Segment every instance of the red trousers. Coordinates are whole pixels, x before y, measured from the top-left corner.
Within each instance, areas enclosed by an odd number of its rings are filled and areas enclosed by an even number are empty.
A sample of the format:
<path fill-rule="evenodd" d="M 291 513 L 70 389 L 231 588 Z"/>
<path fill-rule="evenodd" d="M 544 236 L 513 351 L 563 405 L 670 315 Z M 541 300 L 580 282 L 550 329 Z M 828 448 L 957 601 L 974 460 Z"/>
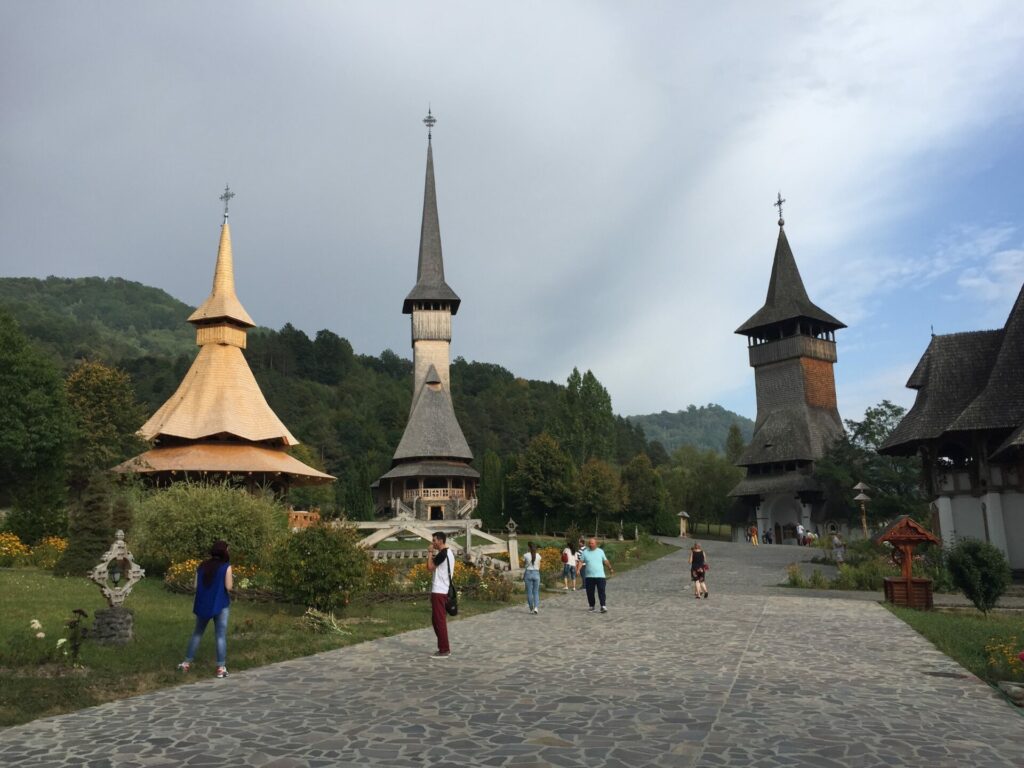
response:
<path fill-rule="evenodd" d="M 447 629 L 447 615 L 446 611 L 447 599 L 447 594 L 431 593 L 432 622 L 438 643 L 438 651 L 442 653 L 449 653 L 450 651 Z"/>

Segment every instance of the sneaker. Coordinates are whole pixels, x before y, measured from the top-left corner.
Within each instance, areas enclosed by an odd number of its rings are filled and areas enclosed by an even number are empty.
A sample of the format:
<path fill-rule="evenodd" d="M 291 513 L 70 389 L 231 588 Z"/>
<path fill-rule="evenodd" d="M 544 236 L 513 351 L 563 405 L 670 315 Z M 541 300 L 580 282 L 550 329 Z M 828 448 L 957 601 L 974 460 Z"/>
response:
<path fill-rule="evenodd" d="M 451 653 L 450 652 L 444 652 L 438 651 L 431 655 L 431 659 L 444 659 L 450 657 Z"/>
<path fill-rule="evenodd" d="M 228 670 L 223 666 L 218 666 L 216 670 L 216 675 L 215 673 L 216 678 L 226 678 L 228 675 Z"/>
<path fill-rule="evenodd" d="M 566 586 L 564 586 L 563 589 L 563 591 L 567 591 L 570 589 Z"/>
<path fill-rule="evenodd" d="M 601 606 L 600 610 L 600 614 L 601 612 L 603 614 L 608 612 L 607 608 L 605 606 Z"/>
<path fill-rule="evenodd" d="M 176 669 L 181 672 L 186 673 L 190 671 L 191 667 L 191 662 L 184 661 L 177 665 Z"/>
<path fill-rule="evenodd" d="M 539 615 L 539 608 L 535 607 L 533 610 L 533 614 L 537 615 L 538 613 Z"/>
<path fill-rule="evenodd" d="M 572 591 L 577 591 L 577 588 L 574 586 L 572 589 Z"/>
<path fill-rule="evenodd" d="M 590 607 L 588 610 L 588 612 L 595 612 L 595 607 Z"/>
<path fill-rule="evenodd" d="M 709 593 L 707 592 L 705 592 L 703 596 L 706 600 L 709 596 Z"/>

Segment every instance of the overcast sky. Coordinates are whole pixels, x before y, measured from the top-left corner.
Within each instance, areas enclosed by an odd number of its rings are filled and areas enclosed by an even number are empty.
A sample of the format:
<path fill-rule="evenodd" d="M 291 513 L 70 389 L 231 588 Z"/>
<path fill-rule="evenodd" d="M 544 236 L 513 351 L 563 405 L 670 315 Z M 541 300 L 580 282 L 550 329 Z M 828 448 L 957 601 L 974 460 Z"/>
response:
<path fill-rule="evenodd" d="M 402 300 L 415 281 L 426 145 L 423 117 L 430 103 L 437 118 L 434 151 L 446 278 L 464 302 L 454 322 L 453 355 L 499 364 L 524 377 L 563 381 L 574 366 L 591 369 L 610 390 L 617 413 L 647 413 L 714 401 L 753 417 L 756 399 L 745 339 L 732 332 L 763 304 L 777 234 L 775 194 L 783 191 L 787 233 L 811 299 L 850 326 L 837 334 L 839 411 L 849 419 L 883 398 L 912 403 L 904 384 L 931 334 L 1001 326 L 1024 277 L 1024 2 L 829 3 L 413 2 L 9 2 L 0 3 L 0 275 L 119 276 L 159 287 L 195 306 L 210 292 L 225 181 L 236 193 L 231 214 L 238 294 L 258 325 L 334 330 L 361 352 L 411 354 Z"/>

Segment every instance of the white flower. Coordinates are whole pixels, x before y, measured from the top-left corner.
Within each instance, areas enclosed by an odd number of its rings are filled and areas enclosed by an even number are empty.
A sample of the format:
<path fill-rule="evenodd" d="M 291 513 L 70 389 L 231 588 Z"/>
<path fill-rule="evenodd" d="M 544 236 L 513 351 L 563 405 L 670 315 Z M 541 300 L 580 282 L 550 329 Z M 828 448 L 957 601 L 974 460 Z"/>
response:
<path fill-rule="evenodd" d="M 57 641 L 56 647 L 59 648 L 63 646 L 63 645 L 67 643 L 67 638 L 62 638 Z"/>
<path fill-rule="evenodd" d="M 38 631 L 42 629 L 42 625 L 37 619 L 33 619 L 30 623 L 30 629 Z"/>
<path fill-rule="evenodd" d="M 45 637 L 45 633 L 40 631 L 36 633 L 35 637 L 38 639 L 44 639 Z"/>

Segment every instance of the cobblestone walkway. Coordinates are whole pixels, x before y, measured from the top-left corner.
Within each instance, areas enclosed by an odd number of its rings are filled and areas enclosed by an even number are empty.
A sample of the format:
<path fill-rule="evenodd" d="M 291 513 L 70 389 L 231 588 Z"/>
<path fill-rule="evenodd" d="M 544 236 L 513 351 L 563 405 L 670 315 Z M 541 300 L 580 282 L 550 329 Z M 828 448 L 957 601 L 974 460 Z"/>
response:
<path fill-rule="evenodd" d="M 792 552 L 711 542 L 710 600 L 695 601 L 687 590 L 685 551 L 609 581 L 609 614 L 588 614 L 582 592 L 544 597 L 539 617 L 518 607 L 451 623 L 453 657 L 443 661 L 428 660 L 435 644 L 429 629 L 151 694 L 0 731 L 0 766 L 389 766 L 393 768 L 460 766 L 810 766 L 1024 767 L 1024 720 L 1011 706 L 878 605 L 869 602 L 802 597 L 774 589 Z"/>

